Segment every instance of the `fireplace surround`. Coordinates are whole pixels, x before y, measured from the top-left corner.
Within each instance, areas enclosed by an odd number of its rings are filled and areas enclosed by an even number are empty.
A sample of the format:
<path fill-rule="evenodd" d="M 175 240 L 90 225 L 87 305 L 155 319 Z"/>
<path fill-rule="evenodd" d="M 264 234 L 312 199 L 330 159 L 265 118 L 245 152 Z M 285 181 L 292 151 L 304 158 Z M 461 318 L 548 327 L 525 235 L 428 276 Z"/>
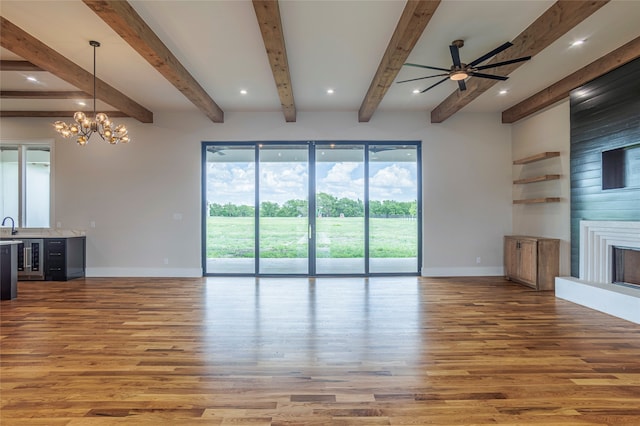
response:
<path fill-rule="evenodd" d="M 614 248 L 619 247 L 627 249 L 640 250 L 640 221 L 580 221 L 580 253 L 579 257 L 580 267 L 580 273 L 579 278 L 569 277 L 556 277 L 556 296 L 636 323 L 640 324 L 640 286 L 614 283 Z"/>

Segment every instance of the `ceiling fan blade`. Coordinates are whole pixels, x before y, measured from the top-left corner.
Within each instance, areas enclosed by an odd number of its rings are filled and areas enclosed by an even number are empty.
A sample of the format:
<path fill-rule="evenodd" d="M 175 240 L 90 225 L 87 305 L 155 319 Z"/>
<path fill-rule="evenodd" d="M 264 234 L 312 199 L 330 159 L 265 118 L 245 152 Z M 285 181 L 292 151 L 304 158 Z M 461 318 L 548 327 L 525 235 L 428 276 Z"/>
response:
<path fill-rule="evenodd" d="M 480 57 L 468 64 L 468 66 L 472 67 L 486 60 L 495 55 L 512 46 L 513 44 L 509 42 L 506 42 L 506 43 Z"/>
<path fill-rule="evenodd" d="M 474 72 L 469 72 L 470 77 L 471 76 L 485 78 L 491 79 L 504 81 L 508 79 L 508 77 L 495 75 L 490 74 L 486 74 Z"/>
<path fill-rule="evenodd" d="M 467 88 L 466 89 L 466 84 L 464 80 L 458 80 L 458 84 L 460 92 L 461 91 L 465 91 Z"/>
<path fill-rule="evenodd" d="M 453 61 L 453 65 L 456 67 L 461 67 L 461 63 L 459 53 L 459 49 L 457 45 L 453 44 L 449 46 L 450 48 L 451 56 Z"/>
<path fill-rule="evenodd" d="M 436 77 L 448 76 L 449 74 L 447 73 L 445 74 L 440 74 L 429 76 L 418 78 L 411 79 L 399 81 L 395 83 L 402 83 L 414 81 L 431 78 Z"/>
<path fill-rule="evenodd" d="M 445 68 L 435 67 L 417 64 L 409 63 L 403 63 L 405 64 L 403 65 L 416 67 L 429 69 L 443 71 L 449 72 L 450 70 Z"/>
<path fill-rule="evenodd" d="M 446 77 L 438 82 L 421 91 L 420 93 L 423 93 L 440 84 L 449 79 L 450 78 Z"/>
<path fill-rule="evenodd" d="M 506 61 L 493 64 L 483 65 L 485 66 L 474 67 L 474 69 L 478 70 L 482 70 L 490 68 L 497 67 L 514 63 L 530 60 L 532 56 L 525 56 L 527 57 L 523 57 Z"/>

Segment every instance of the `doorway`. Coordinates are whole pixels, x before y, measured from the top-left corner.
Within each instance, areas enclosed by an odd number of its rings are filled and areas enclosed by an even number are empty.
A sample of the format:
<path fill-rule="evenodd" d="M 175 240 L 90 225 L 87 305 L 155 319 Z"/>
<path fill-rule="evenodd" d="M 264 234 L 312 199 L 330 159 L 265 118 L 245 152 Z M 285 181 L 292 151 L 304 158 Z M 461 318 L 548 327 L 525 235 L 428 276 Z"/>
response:
<path fill-rule="evenodd" d="M 303 142 L 202 142 L 202 227 L 203 267 L 205 275 L 308 276 L 367 275 L 417 275 L 420 269 L 421 255 L 421 171 L 419 142 L 376 142 L 307 141 Z"/>

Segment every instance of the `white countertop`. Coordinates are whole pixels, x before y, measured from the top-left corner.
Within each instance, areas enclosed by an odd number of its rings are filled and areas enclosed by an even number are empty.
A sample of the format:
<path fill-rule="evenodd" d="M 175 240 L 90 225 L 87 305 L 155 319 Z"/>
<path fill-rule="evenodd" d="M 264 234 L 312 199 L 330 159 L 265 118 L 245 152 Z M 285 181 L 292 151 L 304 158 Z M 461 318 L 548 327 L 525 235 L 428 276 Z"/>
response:
<path fill-rule="evenodd" d="M 55 238 L 72 237 L 85 236 L 86 232 L 83 230 L 61 229 L 51 228 L 17 228 L 18 233 L 12 236 L 10 228 L 3 228 L 0 232 L 0 238 L 9 238 L 13 239 L 28 238 Z"/>
<path fill-rule="evenodd" d="M 0 241 L 0 246 L 2 245 L 6 245 L 17 244 L 15 245 L 22 243 L 22 241 L 16 240 L 9 240 L 5 241 Z"/>

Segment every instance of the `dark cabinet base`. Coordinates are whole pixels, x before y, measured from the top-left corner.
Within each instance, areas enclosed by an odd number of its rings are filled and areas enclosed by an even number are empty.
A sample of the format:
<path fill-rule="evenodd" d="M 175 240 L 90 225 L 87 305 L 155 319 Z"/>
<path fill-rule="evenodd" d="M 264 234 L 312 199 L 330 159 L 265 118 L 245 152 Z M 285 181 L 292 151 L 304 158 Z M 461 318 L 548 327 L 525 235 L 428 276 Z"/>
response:
<path fill-rule="evenodd" d="M 81 278 L 85 276 L 86 262 L 86 237 L 71 237 L 67 238 L 51 238 L 45 239 L 44 250 L 45 280 L 50 281 L 65 281 L 77 278 Z"/>
<path fill-rule="evenodd" d="M 0 300 L 8 300 L 17 298 L 17 244 L 13 244 L 9 245 L 4 245 L 0 246 Z"/>

